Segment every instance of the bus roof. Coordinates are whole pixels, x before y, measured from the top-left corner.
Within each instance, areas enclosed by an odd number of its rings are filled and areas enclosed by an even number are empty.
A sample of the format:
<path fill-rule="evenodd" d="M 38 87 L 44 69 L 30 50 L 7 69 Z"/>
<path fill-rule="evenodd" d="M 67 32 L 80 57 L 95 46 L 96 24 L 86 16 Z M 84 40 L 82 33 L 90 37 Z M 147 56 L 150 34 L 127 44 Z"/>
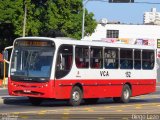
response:
<path fill-rule="evenodd" d="M 131 48 L 135 49 L 133 48 L 138 49 L 152 49 L 152 50 L 156 48 L 154 46 L 140 45 L 131 44 L 117 43 L 110 43 L 102 41 L 94 40 L 96 41 L 84 40 L 78 40 L 70 38 L 59 37 L 55 38 L 45 37 L 21 37 L 16 39 L 17 40 L 21 40 L 19 39 L 28 40 L 47 40 L 54 41 L 56 45 L 57 44 L 66 44 L 77 45 L 92 46 L 107 47 L 116 48 L 114 47 L 119 48 Z"/>

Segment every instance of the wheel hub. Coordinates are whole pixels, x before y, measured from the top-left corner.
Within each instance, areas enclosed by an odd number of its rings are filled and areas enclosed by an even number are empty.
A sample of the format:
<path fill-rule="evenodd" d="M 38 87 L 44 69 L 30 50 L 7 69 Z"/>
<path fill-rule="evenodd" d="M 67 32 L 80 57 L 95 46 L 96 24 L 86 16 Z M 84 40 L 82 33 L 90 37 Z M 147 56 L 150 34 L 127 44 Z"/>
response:
<path fill-rule="evenodd" d="M 73 100 L 76 101 L 78 101 L 80 99 L 80 95 L 78 91 L 74 91 L 72 95 L 73 96 Z"/>
<path fill-rule="evenodd" d="M 127 99 L 129 98 L 129 91 L 126 89 L 124 92 L 124 98 Z"/>

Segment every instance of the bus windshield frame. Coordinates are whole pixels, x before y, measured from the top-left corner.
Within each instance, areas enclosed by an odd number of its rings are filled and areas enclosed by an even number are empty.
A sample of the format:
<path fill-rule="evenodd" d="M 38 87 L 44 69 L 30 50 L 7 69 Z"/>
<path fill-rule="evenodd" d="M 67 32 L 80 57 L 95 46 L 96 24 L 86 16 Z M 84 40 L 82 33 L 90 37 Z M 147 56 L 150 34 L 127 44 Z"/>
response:
<path fill-rule="evenodd" d="M 34 82 L 45 82 L 49 81 L 50 75 L 51 75 L 51 71 L 54 55 L 55 50 L 55 46 L 54 42 L 50 41 L 45 42 L 43 41 L 31 40 L 33 41 L 27 40 L 17 40 L 15 43 L 13 53 L 11 60 L 11 68 L 10 72 L 11 78 L 13 81 L 24 81 L 29 82 L 27 81 Z"/>

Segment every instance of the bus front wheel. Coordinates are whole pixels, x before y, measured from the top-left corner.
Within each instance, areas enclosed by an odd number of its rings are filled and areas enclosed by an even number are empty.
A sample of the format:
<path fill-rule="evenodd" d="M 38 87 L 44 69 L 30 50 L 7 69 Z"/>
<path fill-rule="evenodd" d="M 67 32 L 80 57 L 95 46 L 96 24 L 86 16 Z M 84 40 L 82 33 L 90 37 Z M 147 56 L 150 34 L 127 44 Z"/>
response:
<path fill-rule="evenodd" d="M 69 101 L 70 105 L 75 106 L 77 106 L 81 104 L 83 94 L 81 89 L 77 86 L 74 86 L 72 89 L 70 99 Z"/>
<path fill-rule="evenodd" d="M 121 102 L 124 103 L 128 103 L 130 100 L 131 94 L 131 90 L 129 86 L 129 84 L 128 86 L 127 84 L 123 86 L 122 94 L 121 97 L 117 97 L 113 98 L 113 101 L 117 103 Z"/>

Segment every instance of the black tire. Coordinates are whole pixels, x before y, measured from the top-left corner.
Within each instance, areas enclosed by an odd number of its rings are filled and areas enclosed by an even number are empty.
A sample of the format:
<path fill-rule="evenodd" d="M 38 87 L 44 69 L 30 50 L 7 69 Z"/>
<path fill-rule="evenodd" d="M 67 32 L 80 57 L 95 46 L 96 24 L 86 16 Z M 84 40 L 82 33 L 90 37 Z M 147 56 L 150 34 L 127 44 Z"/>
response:
<path fill-rule="evenodd" d="M 85 103 L 88 104 L 93 104 L 97 103 L 99 99 L 97 98 L 92 98 L 88 99 L 85 99 Z"/>
<path fill-rule="evenodd" d="M 130 101 L 131 93 L 131 87 L 130 89 L 129 85 L 125 84 L 127 85 L 124 85 L 121 98 L 121 102 L 126 103 L 128 103 Z"/>
<path fill-rule="evenodd" d="M 131 90 L 129 86 L 129 84 L 128 86 L 127 84 L 123 86 L 123 88 L 122 92 L 121 97 L 117 97 L 113 98 L 113 101 L 117 103 L 128 103 L 130 100 L 131 94 Z"/>
<path fill-rule="evenodd" d="M 82 91 L 78 86 L 74 86 L 72 89 L 70 97 L 69 104 L 72 106 L 77 106 L 81 104 L 83 95 Z"/>
<path fill-rule="evenodd" d="M 29 100 L 33 106 L 38 106 L 42 103 L 42 99 L 39 98 L 29 97 Z"/>

